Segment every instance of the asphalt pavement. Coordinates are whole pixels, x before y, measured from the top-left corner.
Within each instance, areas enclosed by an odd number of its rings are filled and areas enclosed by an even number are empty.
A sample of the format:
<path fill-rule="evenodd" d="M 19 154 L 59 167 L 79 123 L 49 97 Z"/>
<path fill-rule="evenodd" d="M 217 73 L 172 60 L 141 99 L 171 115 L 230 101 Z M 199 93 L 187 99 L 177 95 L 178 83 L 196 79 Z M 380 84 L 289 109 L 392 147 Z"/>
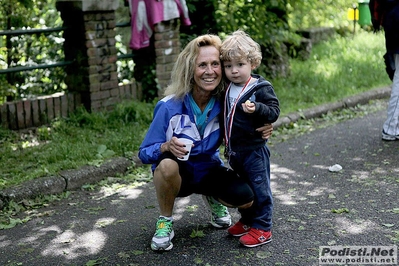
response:
<path fill-rule="evenodd" d="M 177 200 L 174 211 L 175 229 L 174 247 L 171 251 L 162 253 L 153 252 L 149 245 L 159 213 L 153 184 L 149 183 L 137 186 L 132 184 L 108 186 L 93 191 L 73 190 L 69 198 L 54 202 L 45 207 L 20 214 L 17 218 L 21 219 L 29 217 L 29 221 L 9 229 L 0 231 L 0 265 L 202 265 L 319 265 L 319 246 L 388 246 L 397 245 L 399 240 L 399 199 L 397 195 L 399 184 L 399 141 L 381 141 L 381 128 L 387 112 L 383 110 L 312 131 L 271 145 L 271 177 L 274 200 L 274 216 L 273 239 L 271 243 L 255 248 L 241 247 L 237 238 L 229 237 L 226 231 L 214 229 L 209 223 L 209 213 L 199 194 Z M 323 112 L 342 106 L 342 102 L 308 110 L 301 114 L 287 116 L 279 120 L 277 126 L 302 117 L 309 118 L 311 113 Z M 383 98 L 389 96 L 388 89 L 384 89 L 346 99 L 343 103 L 347 106 L 369 101 L 365 97 Z M 240 218 L 235 209 L 230 209 L 234 223 Z M 343 169 L 332 173 L 329 168 L 337 163 Z M 107 177 L 113 171 L 102 171 Z M 13 196 L 19 195 L 17 190 L 13 190 Z M 2 191 L 4 197 L 11 193 Z"/>

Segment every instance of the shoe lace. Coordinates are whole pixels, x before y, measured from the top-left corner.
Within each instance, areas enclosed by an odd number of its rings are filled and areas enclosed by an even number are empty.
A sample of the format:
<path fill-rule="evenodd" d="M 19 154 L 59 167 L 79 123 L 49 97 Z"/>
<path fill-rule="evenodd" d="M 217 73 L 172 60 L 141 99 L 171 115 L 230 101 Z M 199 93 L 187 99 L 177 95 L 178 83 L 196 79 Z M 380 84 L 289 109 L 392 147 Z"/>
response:
<path fill-rule="evenodd" d="M 167 236 L 171 233 L 173 224 L 173 222 L 166 219 L 159 219 L 156 226 L 157 228 L 155 234 L 157 236 Z"/>
<path fill-rule="evenodd" d="M 217 202 L 211 198 L 209 198 L 208 201 L 211 208 L 213 214 L 220 218 L 226 216 L 227 208 L 223 205 L 221 203 Z"/>

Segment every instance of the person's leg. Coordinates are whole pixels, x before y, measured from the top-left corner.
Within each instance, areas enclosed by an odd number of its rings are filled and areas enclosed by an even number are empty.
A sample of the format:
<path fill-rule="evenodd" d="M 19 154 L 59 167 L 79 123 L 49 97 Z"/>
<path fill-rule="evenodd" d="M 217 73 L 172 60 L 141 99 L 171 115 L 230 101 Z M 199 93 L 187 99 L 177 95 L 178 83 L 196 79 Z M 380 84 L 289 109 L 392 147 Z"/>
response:
<path fill-rule="evenodd" d="M 239 177 L 236 172 L 223 166 L 220 166 L 209 172 L 201 182 L 198 187 L 199 188 L 196 193 L 205 195 L 213 197 L 224 205 L 231 208 L 246 208 L 250 207 L 253 201 L 254 195 L 251 188 L 248 184 L 244 179 Z"/>
<path fill-rule="evenodd" d="M 399 54 L 394 54 L 395 66 L 396 69 L 394 74 L 390 98 L 387 111 L 387 118 L 383 126 L 383 130 L 382 137 L 385 140 L 392 140 L 399 139 Z"/>
<path fill-rule="evenodd" d="M 173 213 L 173 209 L 175 200 L 179 192 L 181 185 L 181 177 L 179 173 L 179 168 L 178 163 L 171 159 L 163 159 L 159 164 L 155 170 L 153 179 L 156 191 L 157 198 L 160 210 L 160 216 L 171 217 Z"/>
<path fill-rule="evenodd" d="M 245 163 L 249 156 L 251 156 L 252 152 L 248 152 L 244 153 L 237 153 L 230 157 L 230 163 L 234 170 L 238 175 L 242 177 L 241 179 L 245 181 L 247 185 L 251 190 L 252 194 L 252 204 L 247 208 L 237 208 L 241 215 L 239 222 L 235 225 L 241 229 L 242 227 L 246 228 L 250 228 L 252 225 L 256 210 L 255 203 L 256 205 L 256 196 L 254 188 L 252 183 L 247 172 L 246 173 Z M 241 232 L 238 234 L 234 233 L 233 235 L 237 236 L 241 235 L 247 231 L 249 231 L 246 229 L 246 231 Z M 232 231 L 236 231 L 235 228 L 231 228 Z"/>
<path fill-rule="evenodd" d="M 173 243 L 171 242 L 174 236 L 173 223 L 173 218 L 172 218 L 174 203 L 180 189 L 182 183 L 180 174 L 179 173 L 179 166 L 177 162 L 169 158 L 164 158 L 159 163 L 154 172 L 153 182 L 156 190 L 156 194 L 160 210 L 160 215 L 156 225 L 156 230 L 151 242 L 151 249 L 155 251 L 167 251 L 173 249 Z"/>
<path fill-rule="evenodd" d="M 196 193 L 203 194 L 205 203 L 209 206 L 212 214 L 211 217 L 211 223 L 214 227 L 221 228 L 231 226 L 231 218 L 226 207 L 230 207 L 234 208 L 239 207 L 248 207 L 252 204 L 254 196 L 252 190 L 249 186 L 243 179 L 239 178 L 235 172 L 226 168 L 226 167 L 219 166 L 212 170 L 200 183 L 196 192 Z"/>
<path fill-rule="evenodd" d="M 272 193 L 270 183 L 270 162 L 269 158 L 270 154 L 268 148 L 265 146 L 253 152 L 245 158 L 244 165 L 244 169 L 251 186 L 255 195 L 254 203 L 250 208 L 254 211 L 250 214 L 254 215 L 251 226 L 266 231 L 271 230 L 272 226 L 272 222 L 273 202 Z"/>
<path fill-rule="evenodd" d="M 193 169 L 187 164 L 178 160 L 170 153 L 164 153 L 154 172 L 154 175 L 153 179 L 160 210 L 160 215 L 156 227 L 156 231 L 152 239 L 151 248 L 156 251 L 163 251 L 172 249 L 173 245 L 171 241 L 174 237 L 173 222 L 173 210 L 175 201 L 177 197 L 185 197 L 191 195 L 195 186 L 192 181 L 193 177 L 192 173 Z"/>
<path fill-rule="evenodd" d="M 267 147 L 267 145 L 252 152 L 246 153 L 241 153 L 234 156 L 231 159 L 233 169 L 238 169 L 238 173 L 247 179 L 254 192 L 255 196 L 253 205 L 247 209 L 239 209 L 242 216 L 239 222 L 229 229 L 229 234 L 237 236 L 242 235 L 240 239 L 240 243 L 247 247 L 254 247 L 271 242 L 272 236 L 271 232 L 272 224 L 273 199 L 270 184 L 270 153 Z"/>
<path fill-rule="evenodd" d="M 230 226 L 232 222 L 231 220 L 231 216 L 226 206 L 224 205 L 214 197 L 212 196 L 202 195 L 203 200 L 208 207 L 210 211 L 211 215 L 210 223 L 213 227 L 218 228 L 226 228 Z"/>
<path fill-rule="evenodd" d="M 237 208 L 240 213 L 244 213 L 249 214 L 253 213 L 253 209 L 249 207 L 251 207 L 254 202 L 254 194 L 252 189 L 248 183 L 247 180 L 238 176 L 237 172 L 232 170 L 224 170 L 218 175 L 225 177 L 214 185 L 217 189 L 214 195 L 223 204 L 229 207 L 233 208 Z M 242 218 L 232 226 L 227 229 L 229 235 L 236 236 L 241 236 L 249 232 L 251 227 L 243 222 Z M 249 215 L 248 223 L 252 222 L 253 215 Z"/>
<path fill-rule="evenodd" d="M 219 179 L 217 182 L 213 182 L 213 186 L 215 187 L 214 196 L 215 198 L 226 206 L 231 208 L 246 209 L 252 206 L 254 198 L 254 194 L 252 189 L 245 179 L 238 176 L 236 171 L 230 170 L 232 169 L 221 168 L 218 173 Z"/>

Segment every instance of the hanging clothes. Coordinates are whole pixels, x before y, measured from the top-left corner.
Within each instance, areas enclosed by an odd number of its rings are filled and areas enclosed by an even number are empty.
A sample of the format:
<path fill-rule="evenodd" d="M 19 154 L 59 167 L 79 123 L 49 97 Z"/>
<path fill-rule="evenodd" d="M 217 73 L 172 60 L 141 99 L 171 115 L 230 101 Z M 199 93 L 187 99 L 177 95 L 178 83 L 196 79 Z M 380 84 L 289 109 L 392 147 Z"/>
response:
<path fill-rule="evenodd" d="M 148 47 L 150 43 L 150 39 L 153 33 L 154 26 L 162 21 L 166 21 L 178 18 L 180 18 L 183 25 L 188 26 L 192 24 L 189 18 L 188 9 L 185 0 L 129 0 L 129 4 L 131 16 L 131 39 L 129 45 L 131 49 L 136 50 L 143 48 Z"/>

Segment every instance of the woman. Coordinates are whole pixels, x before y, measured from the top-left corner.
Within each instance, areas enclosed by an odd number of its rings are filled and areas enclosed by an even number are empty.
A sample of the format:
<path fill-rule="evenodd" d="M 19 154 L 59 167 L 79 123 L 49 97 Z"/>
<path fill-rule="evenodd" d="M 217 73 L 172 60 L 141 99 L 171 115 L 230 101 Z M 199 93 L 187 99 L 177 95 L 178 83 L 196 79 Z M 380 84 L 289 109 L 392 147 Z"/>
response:
<path fill-rule="evenodd" d="M 179 55 L 172 72 L 171 83 L 165 91 L 165 97 L 157 103 L 154 112 L 153 120 L 140 148 L 138 157 L 146 164 L 151 164 L 154 176 L 154 183 L 160 210 L 160 214 L 156 227 L 156 231 L 152 239 L 151 248 L 156 251 L 170 250 L 173 246 L 171 241 L 174 236 L 172 215 L 175 201 L 177 197 L 184 197 L 194 193 L 202 194 L 205 202 L 211 210 L 211 223 L 214 227 L 221 228 L 229 227 L 231 223 L 231 218 L 226 206 L 243 208 L 251 206 L 253 199 L 253 193 L 249 185 L 238 177 L 233 171 L 225 168 L 219 154 L 219 147 L 222 142 L 222 135 L 219 122 L 222 118 L 221 94 L 223 93 L 222 70 L 219 50 L 222 42 L 218 36 L 208 34 L 196 38 L 189 43 Z M 185 146 L 178 138 L 185 138 L 193 141 L 189 159 L 185 161 L 178 160 L 187 153 Z M 272 129 L 271 124 L 257 130 L 266 137 L 270 136 Z"/>

